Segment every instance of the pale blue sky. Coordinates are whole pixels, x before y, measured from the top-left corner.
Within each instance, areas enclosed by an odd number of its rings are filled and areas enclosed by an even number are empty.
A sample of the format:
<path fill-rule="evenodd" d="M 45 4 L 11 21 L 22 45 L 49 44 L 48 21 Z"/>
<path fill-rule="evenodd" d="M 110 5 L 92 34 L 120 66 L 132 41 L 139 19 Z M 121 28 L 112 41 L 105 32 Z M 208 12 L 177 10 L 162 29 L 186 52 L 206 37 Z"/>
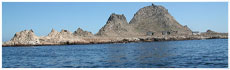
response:
<path fill-rule="evenodd" d="M 79 26 L 84 30 L 90 31 L 94 33 L 98 32 L 100 28 L 104 26 L 111 13 L 124 14 L 129 22 L 135 13 L 142 7 L 151 5 L 151 2 L 111 2 L 101 2 L 94 3 L 86 2 L 75 2 L 71 3 L 65 2 L 55 2 L 57 3 L 49 2 L 45 3 L 45 2 L 2 2 L 2 12 L 3 10 L 2 16 L 3 20 L 2 25 L 2 35 L 3 41 L 8 41 L 13 37 L 15 33 L 27 29 L 33 29 L 36 35 L 41 36 L 48 35 L 52 28 L 53 28 L 59 31 L 62 29 L 66 29 L 72 32 L 74 32 Z M 228 32 L 228 11 L 227 2 L 190 2 L 188 3 L 184 2 L 155 2 L 156 5 L 161 5 L 168 9 L 169 13 L 182 25 L 187 25 L 191 30 L 203 32 L 209 29 L 219 32 Z"/>

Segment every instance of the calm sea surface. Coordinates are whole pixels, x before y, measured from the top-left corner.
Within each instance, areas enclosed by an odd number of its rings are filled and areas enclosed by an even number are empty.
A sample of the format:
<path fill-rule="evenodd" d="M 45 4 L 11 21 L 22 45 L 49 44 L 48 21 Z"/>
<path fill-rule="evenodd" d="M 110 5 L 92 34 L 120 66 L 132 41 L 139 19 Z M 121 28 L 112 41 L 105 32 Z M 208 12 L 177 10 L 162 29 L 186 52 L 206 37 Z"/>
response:
<path fill-rule="evenodd" d="M 81 67 L 88 68 L 93 68 L 97 67 L 102 68 L 156 68 L 172 68 L 176 67 L 183 68 L 192 68 L 196 67 L 201 68 L 228 68 L 228 39 L 210 39 L 208 40 L 197 40 L 175 41 L 153 42 L 125 43 L 127 44 L 102 44 L 80 45 L 74 45 L 52 46 L 47 46 L 25 47 L 2 47 L 2 64 L 3 68 L 36 68 L 40 67 L 51 68 L 77 68 Z"/>

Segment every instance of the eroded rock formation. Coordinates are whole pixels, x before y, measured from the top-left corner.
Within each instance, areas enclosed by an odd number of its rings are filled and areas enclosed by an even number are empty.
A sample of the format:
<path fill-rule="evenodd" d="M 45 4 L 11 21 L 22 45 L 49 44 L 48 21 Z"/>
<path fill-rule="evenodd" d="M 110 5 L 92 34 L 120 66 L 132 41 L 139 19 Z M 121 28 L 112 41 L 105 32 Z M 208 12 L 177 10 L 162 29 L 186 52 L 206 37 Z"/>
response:
<path fill-rule="evenodd" d="M 138 10 L 130 22 L 128 23 L 125 16 L 122 14 L 123 15 L 115 14 L 116 13 L 111 14 L 108 20 L 105 25 L 101 28 L 97 34 L 93 35 L 91 32 L 85 31 L 80 28 L 79 28 L 75 31 L 73 33 L 67 30 L 61 30 L 61 32 L 55 31 L 57 30 L 52 29 L 48 36 L 43 36 L 39 37 L 34 34 L 33 30 L 26 30 L 19 32 L 18 31 L 10 41 L 5 42 L 4 41 L 2 46 L 20 46 L 41 45 L 53 45 L 74 44 L 85 44 L 106 43 L 124 43 L 129 42 L 150 41 L 157 41 L 178 40 L 185 40 L 202 39 L 223 38 L 228 38 L 228 33 L 220 33 L 209 30 L 206 32 L 200 34 L 196 34 L 192 35 L 192 31 L 185 25 L 186 26 L 183 26 L 176 21 L 163 6 L 151 5 L 152 6 L 147 6 Z"/>
<path fill-rule="evenodd" d="M 31 45 L 35 45 L 40 43 L 39 38 L 39 37 L 34 34 L 33 30 L 23 30 L 25 31 L 17 32 L 11 40 L 7 42 L 2 43 L 4 44 L 15 45 L 21 45 L 26 44 Z"/>
<path fill-rule="evenodd" d="M 77 36 L 81 36 L 86 37 L 93 36 L 92 32 L 85 31 L 80 28 L 78 28 L 75 32 L 74 30 L 74 35 Z"/>
<path fill-rule="evenodd" d="M 99 31 L 96 35 L 99 36 L 114 36 L 112 37 L 117 36 L 130 36 L 137 35 L 137 34 L 134 30 L 133 32 L 133 27 L 129 25 L 127 21 L 125 16 L 123 14 L 121 15 L 113 13 L 114 14 L 111 14 L 107 22 L 106 23 Z"/>
<path fill-rule="evenodd" d="M 192 33 L 192 32 L 187 26 L 183 26 L 176 21 L 173 17 L 173 16 L 170 15 L 167 9 L 162 6 L 160 6 L 152 4 L 151 6 L 147 6 L 143 8 L 142 8 L 139 10 L 138 11 L 134 16 L 130 22 L 130 23 L 134 28 L 135 29 L 142 34 L 146 34 L 148 32 L 154 32 L 156 34 L 160 34 L 161 36 L 162 32 L 170 32 L 172 35 L 172 33 L 176 34 L 180 34 L 191 35 Z"/>

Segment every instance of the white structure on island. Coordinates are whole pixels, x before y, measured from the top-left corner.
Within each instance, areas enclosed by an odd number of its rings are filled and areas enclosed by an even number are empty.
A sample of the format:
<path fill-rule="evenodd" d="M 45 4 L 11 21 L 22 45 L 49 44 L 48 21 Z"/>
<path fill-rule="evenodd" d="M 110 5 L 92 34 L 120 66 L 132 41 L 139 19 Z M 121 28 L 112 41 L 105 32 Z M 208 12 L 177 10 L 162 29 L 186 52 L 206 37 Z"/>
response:
<path fill-rule="evenodd" d="M 192 34 L 195 35 L 200 35 L 200 32 L 198 31 L 193 31 Z"/>

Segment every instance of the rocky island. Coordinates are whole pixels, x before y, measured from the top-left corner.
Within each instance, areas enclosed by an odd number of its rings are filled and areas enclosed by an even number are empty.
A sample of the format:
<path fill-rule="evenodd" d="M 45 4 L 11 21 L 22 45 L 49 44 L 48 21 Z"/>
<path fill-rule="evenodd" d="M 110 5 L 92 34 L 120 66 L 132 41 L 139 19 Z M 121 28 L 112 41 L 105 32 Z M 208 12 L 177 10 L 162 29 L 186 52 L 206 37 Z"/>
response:
<path fill-rule="evenodd" d="M 55 29 L 52 29 L 50 33 L 46 36 L 40 36 L 40 37 L 35 35 L 32 29 L 30 30 L 26 30 L 19 32 L 17 32 L 11 40 L 6 42 L 3 42 L 2 46 L 4 47 L 9 46 L 30 46 L 51 45 L 59 45 L 80 44 L 89 44 L 110 43 L 124 43 L 131 42 L 152 41 L 163 41 L 180 40 L 209 39 L 224 38 L 228 38 L 228 33 L 219 33 L 211 30 L 207 30 L 207 32 L 203 32 L 201 33 L 194 31 L 192 31 L 187 25 L 183 26 L 176 21 L 170 14 L 167 9 L 162 6 L 152 4 L 151 6 L 147 6 L 140 9 L 136 12 L 130 22 L 127 22 L 126 17 L 122 14 L 118 14 L 112 13 L 109 18 L 105 25 L 100 29 L 98 33 L 94 34 L 90 33 L 92 32 L 84 31 L 83 29 L 79 28 L 75 31 L 73 33 L 67 30 L 56 31 Z"/>

